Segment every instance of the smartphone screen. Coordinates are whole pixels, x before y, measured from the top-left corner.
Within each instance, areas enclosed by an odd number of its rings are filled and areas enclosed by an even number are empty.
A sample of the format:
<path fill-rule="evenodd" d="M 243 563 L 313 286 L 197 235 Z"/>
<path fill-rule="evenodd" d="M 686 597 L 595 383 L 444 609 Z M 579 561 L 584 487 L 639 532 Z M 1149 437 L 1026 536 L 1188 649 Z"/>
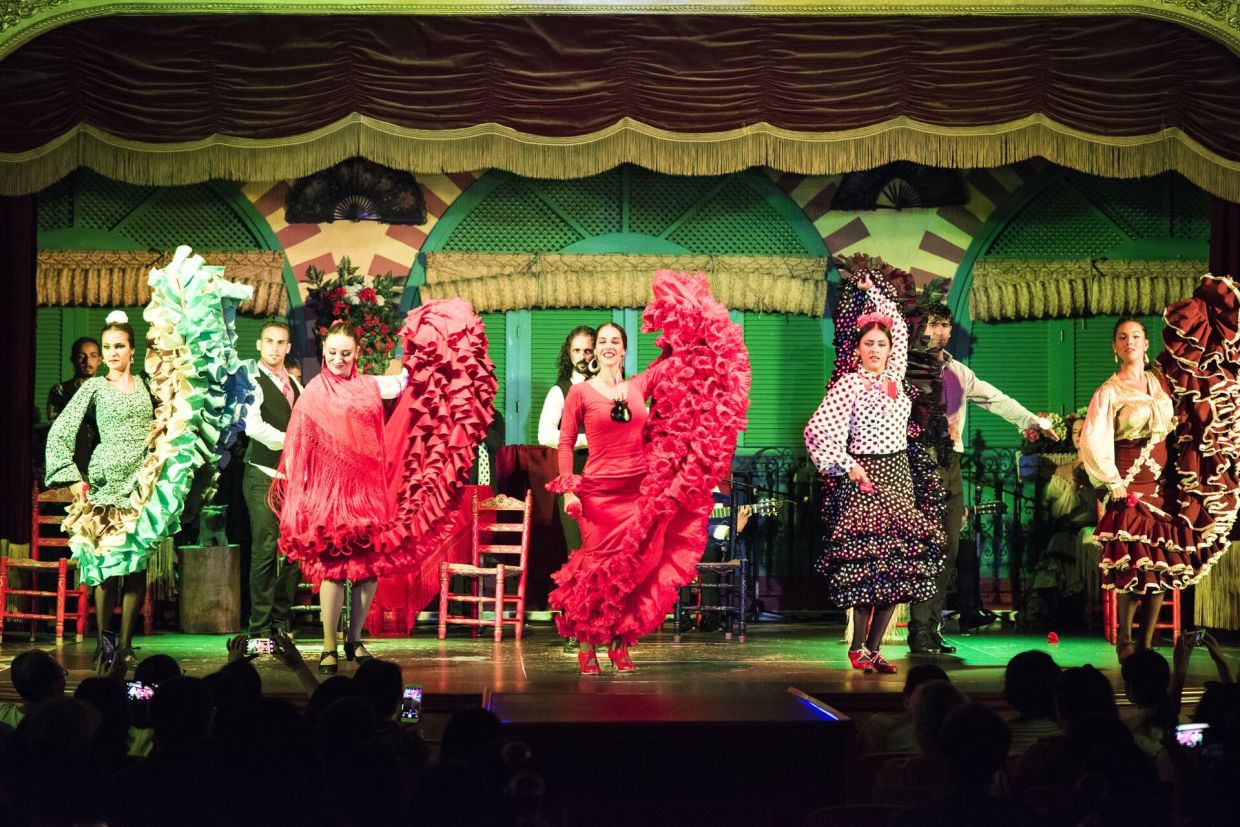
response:
<path fill-rule="evenodd" d="M 1204 742 L 1205 731 L 1209 728 L 1209 724 L 1198 724 L 1194 723 L 1177 725 L 1175 731 L 1175 738 L 1176 742 L 1179 746 L 1191 749 L 1201 747 Z"/>
<path fill-rule="evenodd" d="M 155 693 L 155 687 L 146 685 L 139 681 L 129 681 L 127 684 L 129 700 L 134 701 L 147 700 L 151 700 Z"/>
<path fill-rule="evenodd" d="M 111 669 L 116 653 L 116 637 L 115 632 L 108 630 L 102 633 L 101 655 L 104 669 L 107 670 Z"/>
<path fill-rule="evenodd" d="M 1202 645 L 1207 630 L 1204 627 L 1190 632 L 1193 638 L 1193 644 L 1197 646 Z"/>
<path fill-rule="evenodd" d="M 254 638 L 247 641 L 246 655 L 272 654 L 274 651 L 274 641 L 269 638 Z"/>
<path fill-rule="evenodd" d="M 404 688 L 400 720 L 404 723 L 416 724 L 420 722 L 422 699 L 422 686 L 414 684 L 407 684 Z"/>

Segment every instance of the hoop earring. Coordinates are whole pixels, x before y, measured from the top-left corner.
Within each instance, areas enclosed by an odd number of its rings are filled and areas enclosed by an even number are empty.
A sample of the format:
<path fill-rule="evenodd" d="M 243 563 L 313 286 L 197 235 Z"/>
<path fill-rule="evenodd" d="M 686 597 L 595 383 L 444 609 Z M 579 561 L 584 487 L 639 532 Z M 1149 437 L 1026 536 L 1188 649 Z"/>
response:
<path fill-rule="evenodd" d="M 598 362 L 596 358 L 592 358 L 587 364 L 587 367 L 591 373 L 598 373 L 600 367 Z"/>

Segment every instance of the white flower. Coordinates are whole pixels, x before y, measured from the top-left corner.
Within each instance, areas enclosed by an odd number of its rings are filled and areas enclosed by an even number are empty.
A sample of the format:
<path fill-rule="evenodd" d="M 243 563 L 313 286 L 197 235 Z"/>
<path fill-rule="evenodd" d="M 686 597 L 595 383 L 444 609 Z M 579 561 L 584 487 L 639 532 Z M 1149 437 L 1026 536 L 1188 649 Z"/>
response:
<path fill-rule="evenodd" d="M 124 324 L 128 323 L 128 318 L 126 313 L 121 310 L 113 310 L 105 317 L 105 324 Z"/>
<path fill-rule="evenodd" d="M 378 306 L 384 306 L 384 299 L 382 295 L 376 294 L 375 303 Z"/>
<path fill-rule="evenodd" d="M 348 304 L 355 305 L 359 304 L 359 300 L 356 293 L 348 293 L 345 298 Z"/>

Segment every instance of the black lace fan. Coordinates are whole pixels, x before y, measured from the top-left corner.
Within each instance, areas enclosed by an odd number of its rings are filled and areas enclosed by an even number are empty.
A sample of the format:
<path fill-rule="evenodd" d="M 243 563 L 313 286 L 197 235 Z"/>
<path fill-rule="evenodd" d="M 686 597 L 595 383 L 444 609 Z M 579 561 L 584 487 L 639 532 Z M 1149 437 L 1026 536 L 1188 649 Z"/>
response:
<path fill-rule="evenodd" d="M 299 179 L 292 185 L 285 199 L 286 219 L 289 223 L 330 223 L 338 220 L 357 221 L 376 221 L 389 224 L 424 224 L 427 219 L 425 199 L 420 185 L 411 173 L 392 169 L 361 158 L 352 158 L 313 175 Z"/>

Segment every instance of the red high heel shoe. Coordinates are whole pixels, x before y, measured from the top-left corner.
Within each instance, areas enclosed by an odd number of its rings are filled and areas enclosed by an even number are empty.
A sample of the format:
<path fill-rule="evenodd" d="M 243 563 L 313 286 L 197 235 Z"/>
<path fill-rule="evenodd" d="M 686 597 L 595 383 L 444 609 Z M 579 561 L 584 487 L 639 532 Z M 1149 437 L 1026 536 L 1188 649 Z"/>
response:
<path fill-rule="evenodd" d="M 870 657 L 872 665 L 875 671 L 880 674 L 895 674 L 897 671 L 897 667 L 887 661 L 876 651 L 870 653 Z"/>
<path fill-rule="evenodd" d="M 872 671 L 873 667 L 871 657 L 871 653 L 864 647 L 860 649 L 848 651 L 849 660 L 853 668 L 868 673 Z"/>
<path fill-rule="evenodd" d="M 626 645 L 620 647 L 608 650 L 608 656 L 617 672 L 632 672 L 636 671 L 636 666 L 632 661 Z"/>
<path fill-rule="evenodd" d="M 579 651 L 577 654 L 579 665 L 579 670 L 582 675 L 596 675 L 601 673 L 600 665 L 595 650 Z"/>

